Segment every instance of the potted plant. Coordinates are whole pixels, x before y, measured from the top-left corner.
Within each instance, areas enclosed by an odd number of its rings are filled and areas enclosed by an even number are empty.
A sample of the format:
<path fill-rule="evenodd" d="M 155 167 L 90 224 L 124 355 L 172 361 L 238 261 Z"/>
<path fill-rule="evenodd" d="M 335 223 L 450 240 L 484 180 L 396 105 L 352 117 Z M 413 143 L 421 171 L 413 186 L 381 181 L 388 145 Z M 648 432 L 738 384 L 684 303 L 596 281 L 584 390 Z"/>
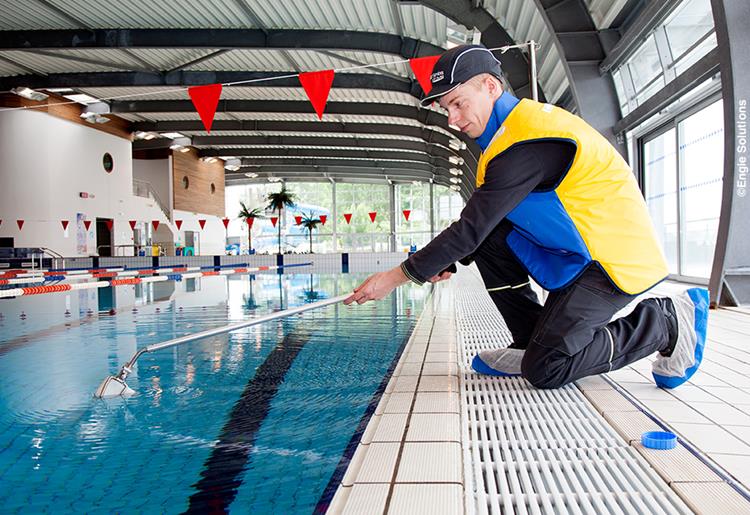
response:
<path fill-rule="evenodd" d="M 243 201 L 240 201 L 241 206 L 241 210 L 238 215 L 238 217 L 244 220 L 248 226 L 248 241 L 249 245 L 248 249 L 248 253 L 252 255 L 252 244 L 251 233 L 254 220 L 256 218 L 262 217 L 263 208 L 257 207 L 249 210 Z"/>
<path fill-rule="evenodd" d="M 292 192 L 286 189 L 286 185 L 282 185 L 281 191 L 268 194 L 267 199 L 269 203 L 268 206 L 269 209 L 278 211 L 279 216 L 278 225 L 278 244 L 279 254 L 281 254 L 281 212 L 283 208 L 294 206 L 296 198 L 296 195 Z"/>

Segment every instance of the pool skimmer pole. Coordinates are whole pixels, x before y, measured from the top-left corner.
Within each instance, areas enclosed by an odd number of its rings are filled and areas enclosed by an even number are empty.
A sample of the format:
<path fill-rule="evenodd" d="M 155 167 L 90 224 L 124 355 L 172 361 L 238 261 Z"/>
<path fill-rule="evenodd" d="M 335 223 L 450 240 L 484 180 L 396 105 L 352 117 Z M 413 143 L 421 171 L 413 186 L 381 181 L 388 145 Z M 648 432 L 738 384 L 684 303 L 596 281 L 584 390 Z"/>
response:
<path fill-rule="evenodd" d="M 269 321 L 290 316 L 310 310 L 326 306 L 340 302 L 349 297 L 351 293 L 292 308 L 262 316 L 248 321 L 228 325 L 195 333 L 145 347 L 137 351 L 129 361 L 124 365 L 116 376 L 109 376 L 101 383 L 93 396 L 100 398 L 109 398 L 121 396 L 126 397 L 133 395 L 135 391 L 126 384 L 125 380 L 132 371 L 135 363 L 142 354 L 155 351 L 204 338 L 230 332 Z"/>

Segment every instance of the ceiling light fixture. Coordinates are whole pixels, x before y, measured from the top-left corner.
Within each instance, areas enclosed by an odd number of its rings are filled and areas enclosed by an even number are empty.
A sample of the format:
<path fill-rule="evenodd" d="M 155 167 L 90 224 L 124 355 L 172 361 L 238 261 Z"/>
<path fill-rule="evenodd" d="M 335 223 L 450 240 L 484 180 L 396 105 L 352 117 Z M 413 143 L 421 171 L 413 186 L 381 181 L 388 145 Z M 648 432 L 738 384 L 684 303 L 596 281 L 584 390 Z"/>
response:
<path fill-rule="evenodd" d="M 463 165 L 464 163 L 464 159 L 457 156 L 449 156 L 449 162 L 455 165 Z"/>
<path fill-rule="evenodd" d="M 42 101 L 46 100 L 50 96 L 46 94 L 39 91 L 36 91 L 27 87 L 16 87 L 11 90 L 11 92 L 22 97 L 26 98 L 30 100 L 38 101 Z"/>
<path fill-rule="evenodd" d="M 455 184 L 459 184 L 461 182 L 460 179 L 459 179 L 455 177 L 452 177 L 449 179 L 451 183 Z"/>
<path fill-rule="evenodd" d="M 254 178 L 258 177 L 258 174 L 253 172 L 248 172 L 244 174 L 244 175 L 249 178 Z"/>
<path fill-rule="evenodd" d="M 236 158 L 232 159 L 225 159 L 225 161 L 224 166 L 225 170 L 234 171 L 238 171 L 241 167 L 241 160 Z"/>
<path fill-rule="evenodd" d="M 459 169 L 456 168 L 452 168 L 449 170 L 450 174 L 451 174 L 455 176 L 459 176 L 463 175 L 463 171 Z"/>

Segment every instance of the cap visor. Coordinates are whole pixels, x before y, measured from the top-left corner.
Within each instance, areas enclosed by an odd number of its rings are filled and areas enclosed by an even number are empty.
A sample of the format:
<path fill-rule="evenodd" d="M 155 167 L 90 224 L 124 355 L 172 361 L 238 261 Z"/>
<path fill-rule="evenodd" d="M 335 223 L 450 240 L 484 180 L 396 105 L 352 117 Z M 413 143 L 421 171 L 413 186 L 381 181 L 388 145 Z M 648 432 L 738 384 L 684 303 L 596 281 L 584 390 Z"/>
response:
<path fill-rule="evenodd" d="M 428 106 L 434 101 L 453 90 L 457 88 L 461 83 L 452 85 L 448 84 L 448 85 L 437 86 L 432 88 L 427 96 L 421 100 L 421 105 L 424 107 Z"/>

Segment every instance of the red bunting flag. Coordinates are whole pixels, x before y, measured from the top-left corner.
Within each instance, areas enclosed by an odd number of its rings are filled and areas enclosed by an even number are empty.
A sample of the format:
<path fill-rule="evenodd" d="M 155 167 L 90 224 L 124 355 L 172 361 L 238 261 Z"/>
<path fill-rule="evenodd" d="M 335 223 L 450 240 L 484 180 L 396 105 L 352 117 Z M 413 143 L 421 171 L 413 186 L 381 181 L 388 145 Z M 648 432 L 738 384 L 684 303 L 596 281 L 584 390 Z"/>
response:
<path fill-rule="evenodd" d="M 278 219 L 278 217 L 271 217 L 271 221 L 274 228 L 275 227 L 277 223 Z"/>
<path fill-rule="evenodd" d="M 296 216 L 294 217 L 295 219 L 296 225 L 300 225 L 302 221 L 302 217 L 300 216 Z"/>
<path fill-rule="evenodd" d="M 323 112 L 326 104 L 335 74 L 334 70 L 330 69 L 313 72 L 305 72 L 299 73 L 299 80 L 305 91 L 319 118 L 322 119 Z"/>
<path fill-rule="evenodd" d="M 416 58 L 409 59 L 410 66 L 414 74 L 425 94 L 428 94 L 432 88 L 432 84 L 430 78 L 435 64 L 440 57 L 440 55 L 430 56 Z"/>
<path fill-rule="evenodd" d="M 23 224 L 24 226 L 24 220 L 17 220 L 17 223 L 19 230 L 22 230 Z"/>
<path fill-rule="evenodd" d="M 327 215 L 320 215 L 319 218 L 321 222 L 322 225 L 325 225 L 327 219 Z"/>
<path fill-rule="evenodd" d="M 152 224 L 154 231 L 158 230 L 158 227 L 160 223 L 158 220 L 154 220 L 153 219 Z"/>
<path fill-rule="evenodd" d="M 369 216 L 372 222 L 374 223 L 377 213 L 378 212 L 369 212 Z"/>
<path fill-rule="evenodd" d="M 91 221 L 89 220 L 85 220 L 83 223 L 85 227 L 86 230 L 88 231 L 90 227 L 91 223 Z"/>
<path fill-rule="evenodd" d="M 351 213 L 346 213 L 343 215 L 348 225 L 350 223 L 352 215 Z"/>
<path fill-rule="evenodd" d="M 129 220 L 129 224 L 131 228 L 131 230 L 134 230 L 137 223 L 137 221 L 135 220 Z"/>
<path fill-rule="evenodd" d="M 175 224 L 178 230 L 179 231 L 183 222 L 182 220 L 175 220 Z"/>
<path fill-rule="evenodd" d="M 213 84 L 209 85 L 189 87 L 188 92 L 193 103 L 200 117 L 207 132 L 210 133 L 211 128 L 222 90 L 222 84 Z"/>
<path fill-rule="evenodd" d="M 246 219 L 246 222 L 249 228 L 251 229 L 253 226 L 255 218 L 254 217 L 250 217 Z"/>
<path fill-rule="evenodd" d="M 111 219 L 109 219 L 105 221 L 105 223 L 109 231 L 112 231 L 113 225 L 113 220 Z"/>
<path fill-rule="evenodd" d="M 67 230 L 68 224 L 69 226 L 69 221 L 67 220 L 61 220 L 61 223 L 64 231 Z"/>
<path fill-rule="evenodd" d="M 228 225 L 230 221 L 230 219 L 226 218 L 225 217 L 222 221 L 224 225 L 225 229 L 228 229 Z"/>
<path fill-rule="evenodd" d="M 206 220 L 204 219 L 199 219 L 198 222 L 200 226 L 201 230 L 204 229 L 205 223 L 206 225 Z"/>
<path fill-rule="evenodd" d="M 404 211 L 403 209 L 403 214 L 407 222 L 409 219 L 409 215 L 410 217 L 411 210 L 407 209 L 405 209 Z"/>

